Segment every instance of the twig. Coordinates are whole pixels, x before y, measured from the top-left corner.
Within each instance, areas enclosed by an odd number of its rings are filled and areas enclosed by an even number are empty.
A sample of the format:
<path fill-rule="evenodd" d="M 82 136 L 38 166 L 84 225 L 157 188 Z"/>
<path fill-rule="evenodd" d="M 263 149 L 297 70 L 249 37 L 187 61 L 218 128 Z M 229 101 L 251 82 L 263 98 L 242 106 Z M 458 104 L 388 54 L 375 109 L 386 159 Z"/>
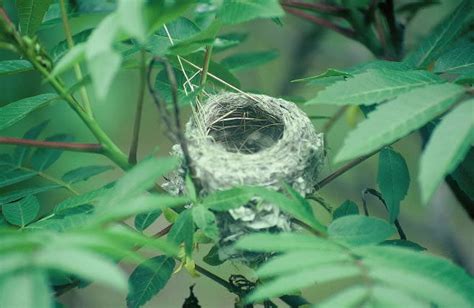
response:
<path fill-rule="evenodd" d="M 161 230 L 154 234 L 153 237 L 158 238 L 162 237 L 169 233 L 169 232 L 171 229 L 173 225 L 174 224 L 171 224 Z"/>
<path fill-rule="evenodd" d="M 367 188 L 362 192 L 362 196 L 364 211 L 366 216 L 369 216 L 366 198 L 365 197 L 366 194 L 370 194 L 376 197 L 384 206 L 388 213 L 388 207 L 385 200 L 380 192 L 376 190 L 371 188 Z M 394 224 L 396 227 L 399 234 L 401 240 L 407 240 L 406 234 L 405 233 L 402 228 L 398 219 L 395 219 Z"/>
<path fill-rule="evenodd" d="M 133 135 L 129 153 L 128 160 L 130 164 L 137 164 L 137 156 L 139 140 L 140 130 L 143 110 L 144 100 L 144 96 L 146 84 L 146 54 L 144 50 L 141 51 L 140 59 L 139 82 L 139 90 L 136 109 L 135 113 L 135 117 L 133 131 Z"/>
<path fill-rule="evenodd" d="M 387 21 L 388 26 L 391 37 L 392 44 L 394 52 L 395 60 L 401 59 L 403 51 L 402 47 L 403 39 L 403 35 L 402 31 L 398 25 L 396 20 L 394 8 L 394 4 L 393 0 L 386 0 L 384 4 L 381 4 L 381 8 Z"/>
<path fill-rule="evenodd" d="M 351 29 L 340 26 L 320 17 L 305 13 L 296 9 L 291 8 L 287 6 L 283 6 L 286 12 L 302 18 L 307 20 L 320 26 L 327 28 L 336 32 L 351 39 L 357 39 L 355 31 Z"/>
<path fill-rule="evenodd" d="M 209 69 L 209 66 L 211 58 L 212 50 L 213 46 L 212 45 L 208 45 L 206 48 L 206 50 L 204 60 L 203 68 L 201 76 L 200 84 L 202 87 L 205 83 L 207 78 L 207 74 Z"/>
<path fill-rule="evenodd" d="M 65 0 L 60 0 L 60 4 L 61 16 L 68 48 L 71 49 L 74 47 L 74 43 L 68 19 L 66 7 Z M 81 86 L 80 91 L 82 100 L 85 111 L 88 115 L 92 115 L 92 111 L 88 95 L 85 86 Z M 83 78 L 83 76 L 80 65 L 79 63 L 74 64 L 74 69 L 77 81 L 81 81 Z"/>
<path fill-rule="evenodd" d="M 324 3 L 310 3 L 301 1 L 291 0 L 284 0 L 286 1 L 281 1 L 281 5 L 285 6 L 296 7 L 294 8 L 306 9 L 322 13 L 330 14 L 340 16 L 345 15 L 348 11 L 346 8 L 335 5 Z"/>
<path fill-rule="evenodd" d="M 377 149 L 377 150 L 356 159 L 348 163 L 329 175 L 317 183 L 314 187 L 316 191 L 320 189 L 331 182 L 338 177 L 359 164 L 371 157 L 380 151 L 382 149 Z"/>
<path fill-rule="evenodd" d="M 42 141 L 26 139 L 17 138 L 9 137 L 0 137 L 0 144 L 19 145 L 31 147 L 48 148 L 71 151 L 80 152 L 103 153 L 103 147 L 99 144 L 72 143 L 62 142 Z"/>
<path fill-rule="evenodd" d="M 325 124 L 322 129 L 323 134 L 327 134 L 340 117 L 344 114 L 348 107 L 349 106 L 345 105 L 338 109 L 338 110 Z"/>

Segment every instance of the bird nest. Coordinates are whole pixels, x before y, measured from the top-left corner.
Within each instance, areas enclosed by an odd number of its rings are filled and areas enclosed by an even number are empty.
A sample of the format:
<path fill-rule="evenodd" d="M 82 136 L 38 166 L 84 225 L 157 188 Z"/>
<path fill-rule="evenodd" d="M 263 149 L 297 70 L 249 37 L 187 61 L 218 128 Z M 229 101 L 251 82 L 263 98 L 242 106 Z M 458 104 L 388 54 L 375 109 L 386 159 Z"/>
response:
<path fill-rule="evenodd" d="M 202 194 L 206 195 L 216 191 L 228 189 L 236 186 L 249 185 L 261 186 L 280 191 L 283 182 L 290 185 L 303 196 L 312 192 L 324 160 L 324 147 L 322 134 L 317 133 L 308 117 L 293 103 L 263 95 L 232 93 L 225 93 L 209 97 L 187 124 L 185 134 L 193 166 L 202 186 Z M 251 202 L 248 204 L 225 213 L 218 213 L 217 217 L 220 230 L 222 246 L 226 247 L 242 235 L 260 230 L 277 231 L 287 231 L 291 229 L 290 217 L 280 211 L 278 207 L 264 202 Z M 178 194 L 184 187 L 182 178 L 178 176 L 165 183 L 165 188 Z M 173 150 L 180 155 L 180 148 L 176 145 Z"/>

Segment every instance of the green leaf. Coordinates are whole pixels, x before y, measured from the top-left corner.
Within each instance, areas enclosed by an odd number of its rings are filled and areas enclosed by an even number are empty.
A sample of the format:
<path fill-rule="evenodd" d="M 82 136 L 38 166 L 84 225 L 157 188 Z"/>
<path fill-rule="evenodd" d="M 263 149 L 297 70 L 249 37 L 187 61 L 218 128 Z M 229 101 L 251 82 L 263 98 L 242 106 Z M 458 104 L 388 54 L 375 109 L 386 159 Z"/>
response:
<path fill-rule="evenodd" d="M 408 134 L 412 131 L 422 126 L 446 110 L 463 94 L 464 90 L 462 87 L 448 83 L 443 84 L 430 85 L 404 94 L 391 101 L 377 107 L 377 109 L 369 114 L 367 119 L 358 125 L 355 129 L 351 131 L 346 139 L 342 148 L 334 159 L 339 162 L 367 154 L 383 146 L 391 143 Z"/>
<path fill-rule="evenodd" d="M 12 125 L 26 117 L 29 114 L 38 109 L 46 106 L 50 104 L 54 101 L 58 99 L 57 95 L 50 93 L 34 96 L 23 99 L 17 101 L 0 108 L 0 131 Z"/>
<path fill-rule="evenodd" d="M 306 250 L 335 251 L 341 251 L 342 247 L 333 242 L 320 238 L 299 233 L 282 233 L 278 234 L 260 233 L 245 236 L 237 241 L 235 247 L 239 249 L 260 252 L 282 252 L 300 250 Z"/>
<path fill-rule="evenodd" d="M 33 66 L 32 65 L 29 61 L 23 60 L 7 60 L 3 61 L 0 61 L 0 76 L 3 75 L 9 75 L 33 70 Z"/>
<path fill-rule="evenodd" d="M 378 185 L 386 202 L 389 215 L 389 221 L 392 223 L 398 218 L 400 203 L 405 197 L 408 191 L 410 180 L 409 171 L 405 160 L 401 154 L 388 147 L 379 152 L 379 162 L 377 180 Z"/>
<path fill-rule="evenodd" d="M 160 210 L 157 210 L 137 215 L 134 220 L 134 224 L 135 228 L 139 231 L 143 231 L 146 229 L 157 220 L 162 213 L 162 211 Z"/>
<path fill-rule="evenodd" d="M 308 101 L 307 104 L 360 105 L 369 105 L 393 98 L 401 94 L 408 92 L 413 89 L 424 86 L 441 82 L 438 77 L 426 71 L 402 71 L 381 69 L 379 70 L 370 69 L 365 72 L 343 81 L 339 81 L 319 92 L 317 97 Z"/>
<path fill-rule="evenodd" d="M 37 175 L 38 174 L 34 172 L 21 170 L 17 169 L 12 170 L 0 173 L 0 188 L 10 185 L 25 181 L 26 180 L 30 179 Z"/>
<path fill-rule="evenodd" d="M 392 246 L 396 247 L 407 248 L 411 249 L 415 251 L 423 251 L 427 249 L 414 242 L 407 240 L 395 239 L 397 240 L 387 240 L 379 244 L 381 245 Z"/>
<path fill-rule="evenodd" d="M 468 44 L 464 44 L 458 47 L 451 50 L 444 54 L 436 61 L 433 71 L 439 73 L 443 72 L 443 73 L 466 74 L 470 74 L 474 73 L 474 43 L 470 43 Z"/>
<path fill-rule="evenodd" d="M 174 55 L 186 55 L 191 53 L 208 45 L 212 45 L 215 39 L 215 38 L 222 26 L 221 22 L 215 20 L 205 29 L 201 30 L 193 35 L 177 43 L 169 49 L 169 52 Z"/>
<path fill-rule="evenodd" d="M 348 216 L 342 217 L 332 222 L 328 228 L 328 233 L 331 239 L 344 242 L 353 245 L 363 245 L 376 244 L 381 242 L 392 236 L 396 232 L 395 228 L 383 220 L 378 218 L 370 217 L 359 215 L 352 215 Z"/>
<path fill-rule="evenodd" d="M 89 37 L 93 29 L 87 29 L 72 36 L 73 41 L 74 45 L 73 49 L 76 49 L 81 62 L 85 57 L 85 44 L 83 44 Z M 51 49 L 50 54 L 54 62 L 58 62 L 66 54 L 70 51 L 70 49 L 66 40 L 61 41 L 55 46 Z M 80 62 L 79 60 L 70 62 L 76 63 Z M 71 55 L 72 59 L 74 57 Z M 76 46 L 80 45 L 80 47 Z"/>
<path fill-rule="evenodd" d="M 38 266 L 63 272 L 67 274 L 72 274 L 84 279 L 100 283 L 111 287 L 121 291 L 125 291 L 128 289 L 126 277 L 118 265 L 98 254 L 96 254 L 80 249 L 66 249 L 48 249 L 41 251 L 35 258 L 35 264 Z"/>
<path fill-rule="evenodd" d="M 161 28 L 164 24 L 172 21 L 181 16 L 185 16 L 186 10 L 190 8 L 196 2 L 189 0 L 179 0 L 175 1 L 147 1 L 147 6 L 145 9 L 145 17 L 147 26 L 148 34 L 152 34 L 157 30 Z"/>
<path fill-rule="evenodd" d="M 87 225 L 88 225 L 92 218 L 92 215 L 88 213 L 79 213 L 71 215 L 63 216 L 56 216 L 56 215 L 51 218 L 35 222 L 27 226 L 27 229 L 32 229 L 49 230 L 57 232 L 63 232 L 82 228 Z"/>
<path fill-rule="evenodd" d="M 44 17 L 49 7 L 53 0 L 17 0 L 16 3 L 18 14 L 20 26 L 20 30 L 23 35 L 33 36 L 41 24 Z"/>
<path fill-rule="evenodd" d="M 359 210 L 357 204 L 352 201 L 348 200 L 344 201 L 333 213 L 333 220 L 338 219 L 338 218 L 350 215 L 357 215 L 359 214 Z"/>
<path fill-rule="evenodd" d="M 261 0 L 257 1 L 241 0 L 224 0 L 217 14 L 216 18 L 227 24 L 235 24 L 245 22 L 259 18 L 267 18 L 280 17 L 284 15 L 284 11 L 276 0 Z"/>
<path fill-rule="evenodd" d="M 97 225 L 111 221 L 117 221 L 132 216 L 157 210 L 162 210 L 171 207 L 180 206 L 188 204 L 192 201 L 186 197 L 176 197 L 168 195 L 143 195 L 133 197 L 123 200 L 116 200 L 113 202 L 108 202 L 106 206 L 101 202 L 96 209 L 94 221 Z"/>
<path fill-rule="evenodd" d="M 217 266 L 222 264 L 226 261 L 219 258 L 219 252 L 218 254 L 219 249 L 217 245 L 214 245 L 209 251 L 207 255 L 203 257 L 203 261 L 208 264 L 212 266 Z"/>
<path fill-rule="evenodd" d="M 28 156 L 31 151 L 31 147 L 23 146 L 22 147 L 21 145 L 16 147 L 14 151 L 13 158 L 14 163 L 20 166 L 24 164 L 25 160 Z M 48 125 L 49 121 L 45 121 L 30 129 L 23 135 L 23 139 L 30 139 L 34 140 L 38 138 L 38 137 L 41 133 L 46 127 Z"/>
<path fill-rule="evenodd" d="M 343 264 L 330 264 L 322 267 L 314 268 L 307 268 L 303 271 L 299 271 L 283 276 L 277 278 L 262 285 L 250 294 L 247 298 L 247 300 L 252 302 L 261 300 L 290 293 L 317 283 L 320 284 L 336 280 L 357 276 L 361 274 L 361 270 L 357 267 L 353 265 Z"/>
<path fill-rule="evenodd" d="M 144 43 L 146 39 L 147 33 L 146 25 L 144 16 L 144 12 L 145 0 L 136 0 L 132 1 L 126 0 L 118 0 L 118 6 L 116 12 L 120 25 L 125 34 L 133 38 L 136 38 L 140 43 Z"/>
<path fill-rule="evenodd" d="M 103 203 L 112 203 L 122 201 L 126 199 L 140 194 L 153 187 L 158 178 L 168 173 L 174 169 L 179 165 L 179 160 L 175 157 L 158 158 L 154 157 L 150 157 L 145 159 L 138 164 L 117 181 L 112 191 L 108 194 L 108 198 L 105 198 Z"/>
<path fill-rule="evenodd" d="M 320 74 L 313 76 L 300 79 L 292 80 L 292 82 L 308 82 L 316 80 L 324 79 L 332 77 L 341 77 L 341 79 L 343 79 L 348 77 L 352 77 L 354 76 L 350 73 L 345 71 L 329 68 L 331 69 L 328 69 L 324 72 Z"/>
<path fill-rule="evenodd" d="M 248 36 L 246 33 L 229 33 L 218 36 L 215 40 L 213 46 L 213 53 L 217 53 L 228 49 L 237 46 L 243 42 L 244 41 L 245 41 Z"/>
<path fill-rule="evenodd" d="M 474 287 L 474 279 L 462 268 L 443 258 L 407 249 L 385 246 L 365 246 L 357 249 L 353 252 L 363 256 L 364 262 L 369 268 L 384 269 L 393 269 L 390 272 L 380 273 L 379 277 L 383 280 L 416 295 L 423 296 L 428 301 L 440 305 L 438 306 L 468 307 L 465 302 L 474 303 L 474 294 L 471 292 Z M 425 288 L 419 288 L 425 283 L 412 284 L 408 281 L 417 278 L 407 276 L 407 282 L 403 277 L 405 273 L 410 273 L 429 281 Z M 429 286 L 434 283 L 441 285 L 444 291 L 439 293 L 434 290 L 429 290 Z M 464 304 L 460 305 L 453 304 L 456 302 L 461 303 L 460 296 L 464 299 Z M 452 303 L 447 303 L 452 299 Z"/>
<path fill-rule="evenodd" d="M 190 256 L 192 255 L 193 244 L 194 226 L 192 213 L 193 213 L 191 209 L 187 209 L 180 214 L 168 234 L 167 239 L 176 244 L 180 244 L 184 242 L 185 250 L 187 255 Z"/>
<path fill-rule="evenodd" d="M 365 302 L 368 295 L 368 291 L 366 287 L 362 286 L 351 286 L 331 296 L 319 304 L 318 307 L 326 308 L 339 307 L 355 307 L 361 303 Z"/>
<path fill-rule="evenodd" d="M 220 191 L 215 192 L 205 197 L 202 202 L 203 206 L 216 211 L 227 211 L 231 209 L 237 208 L 246 204 L 255 196 L 255 192 L 249 189 L 243 188 L 233 188 L 228 190 Z"/>
<path fill-rule="evenodd" d="M 0 205 L 2 205 L 11 202 L 16 201 L 29 195 L 33 195 L 54 189 L 60 188 L 62 186 L 56 185 L 46 185 L 42 186 L 35 186 L 17 190 L 8 192 L 1 195 L 0 196 Z"/>
<path fill-rule="evenodd" d="M 54 214 L 59 214 L 63 211 L 69 210 L 76 207 L 83 205 L 92 203 L 98 200 L 109 192 L 111 188 L 106 186 L 98 189 L 94 190 L 81 194 L 77 196 L 73 196 L 63 201 L 56 206 L 54 210 Z"/>
<path fill-rule="evenodd" d="M 427 203 L 444 177 L 453 171 L 463 159 L 474 142 L 474 131 L 473 120 L 474 98 L 464 102 L 444 117 L 441 122 L 435 129 L 422 155 L 421 159 L 419 177 L 421 196 L 424 203 Z"/>
<path fill-rule="evenodd" d="M 454 12 L 453 12 L 435 28 L 427 38 L 422 41 L 418 48 L 406 58 L 405 62 L 414 67 L 425 68 L 440 56 L 445 50 L 451 46 L 453 41 L 460 35 L 465 24 L 474 8 L 472 0 L 463 0 L 459 5 Z"/>
<path fill-rule="evenodd" d="M 203 231 L 204 235 L 213 240 L 217 241 L 219 237 L 219 231 L 216 222 L 216 218 L 214 214 L 208 209 L 201 205 L 196 205 L 198 206 L 193 206 L 192 211 L 192 217 L 197 227 Z"/>
<path fill-rule="evenodd" d="M 19 226 L 24 227 L 35 219 L 38 215 L 40 208 L 37 198 L 31 195 L 29 195 L 19 201 L 5 204 L 2 205 L 2 212 L 6 220 L 11 224 Z"/>
<path fill-rule="evenodd" d="M 70 51 L 65 52 L 61 59 L 56 63 L 51 74 L 53 76 L 57 76 L 66 72 L 74 67 L 74 65 L 78 64 L 84 60 L 86 56 L 86 43 L 79 43 L 69 50 Z"/>
<path fill-rule="evenodd" d="M 154 296 L 158 294 L 165 286 L 171 277 L 175 266 L 175 259 L 164 256 L 158 256 L 148 260 L 144 263 L 138 266 L 132 273 L 129 279 L 130 291 L 127 297 L 127 307 L 131 308 L 135 308 L 143 306 L 147 302 Z"/>
<path fill-rule="evenodd" d="M 113 44 L 119 32 L 119 26 L 120 22 L 117 15 L 111 14 L 107 16 L 91 34 L 86 44 L 86 48 L 85 52 L 86 56 L 87 64 L 91 77 L 94 90 L 100 100 L 104 99 L 108 93 L 113 80 L 118 72 L 122 61 L 122 57 L 121 54 L 113 49 Z"/>
<path fill-rule="evenodd" d="M 63 153 L 65 151 L 55 149 L 43 148 L 38 148 L 33 154 L 31 161 L 33 168 L 39 172 L 43 171 L 47 169 L 57 161 Z M 70 142 L 74 140 L 70 135 L 59 134 L 46 138 L 45 141 L 54 142 Z"/>
<path fill-rule="evenodd" d="M 300 271 L 307 268 L 323 267 L 334 263 L 351 262 L 351 255 L 341 253 L 341 251 L 328 251 L 306 250 L 301 251 L 293 251 L 274 257 L 267 262 L 260 266 L 256 272 L 259 278 L 278 276 L 289 274 Z"/>
<path fill-rule="evenodd" d="M 229 69 L 230 71 L 235 71 L 252 68 L 256 66 L 264 64 L 269 62 L 277 58 L 279 54 L 277 50 L 268 50 L 270 51 L 255 52 L 235 54 L 225 58 L 220 63 Z"/>
<path fill-rule="evenodd" d="M 48 276 L 46 272 L 35 269 L 31 269 L 9 275 L 0 279 L 0 307 L 10 307 L 33 308 L 51 308 L 53 304 L 51 291 L 49 287 Z"/>
<path fill-rule="evenodd" d="M 82 181 L 86 181 L 90 178 L 110 170 L 114 168 L 112 166 L 96 165 L 92 165 L 94 166 L 90 166 L 80 167 L 76 169 L 70 171 L 63 175 L 62 180 L 67 183 L 70 184 L 76 183 Z"/>

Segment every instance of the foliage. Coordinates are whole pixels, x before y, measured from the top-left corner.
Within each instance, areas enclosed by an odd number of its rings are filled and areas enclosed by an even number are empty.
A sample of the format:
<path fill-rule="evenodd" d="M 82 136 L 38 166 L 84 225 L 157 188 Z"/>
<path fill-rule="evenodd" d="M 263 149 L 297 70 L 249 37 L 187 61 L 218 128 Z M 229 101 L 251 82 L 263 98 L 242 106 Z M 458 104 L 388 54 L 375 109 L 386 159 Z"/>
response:
<path fill-rule="evenodd" d="M 0 154 L 0 307 L 52 307 L 56 298 L 76 286 L 97 282 L 124 293 L 128 307 L 141 307 L 160 292 L 172 278 L 177 262 L 195 277 L 198 272 L 211 278 L 248 303 L 263 302 L 269 306 L 275 296 L 293 306 L 307 301 L 294 293 L 317 283 L 322 286 L 343 282 L 330 296 L 317 303 L 318 307 L 387 306 L 404 305 L 408 307 L 471 307 L 474 303 L 472 277 L 450 261 L 431 255 L 420 245 L 406 239 L 398 220 L 402 202 L 411 188 L 410 177 L 418 178 L 423 204 L 427 204 L 444 178 L 449 175 L 463 183 L 470 182 L 460 175 L 460 167 L 472 168 L 467 158 L 474 142 L 472 84 L 474 73 L 472 22 L 473 0 L 464 0 L 413 50 L 404 53 L 402 15 L 408 22 L 423 8 L 434 5 L 436 1 L 419 1 L 394 7 L 392 1 L 346 1 L 319 3 L 268 0 L 176 1 L 96 1 L 82 6 L 82 1 L 48 0 L 17 0 L 9 6 L 0 1 L 0 48 L 16 54 L 17 58 L 0 62 L 1 78 L 35 70 L 50 86 L 47 92 L 20 99 L 0 107 L 0 130 L 4 130 L 54 103 L 67 105 L 80 119 L 98 143 L 77 143 L 71 135 L 60 132 L 44 137 L 49 122 L 39 123 L 27 131 L 22 138 L 0 137 L 0 144 L 16 145 L 13 150 Z M 326 87 L 306 101 L 307 105 L 324 104 L 361 109 L 366 118 L 350 131 L 335 158 L 336 162 L 353 161 L 315 186 L 316 190 L 377 152 L 379 162 L 376 180 L 380 193 L 371 189 L 388 210 L 388 219 L 369 216 L 364 199 L 365 215 L 361 215 L 357 203 L 347 200 L 331 213 L 330 223 L 315 213 L 311 199 L 332 210 L 315 192 L 304 196 L 284 182 L 280 191 L 242 185 L 204 194 L 189 157 L 157 157 L 152 153 L 137 163 L 136 151 L 144 93 L 148 90 L 160 105 L 160 100 L 177 112 L 182 107 L 198 108 L 204 96 L 222 90 L 243 91 L 235 72 L 253 69 L 278 57 L 278 50 L 258 50 L 242 53 L 232 51 L 249 36 L 245 32 L 225 32 L 230 25 L 234 31 L 244 22 L 266 19 L 281 28 L 285 11 L 324 26 L 361 43 L 380 59 L 348 68 L 329 68 L 321 74 L 296 80 Z M 220 240 L 219 215 L 251 203 L 270 202 L 305 230 L 277 234 L 263 233 L 243 236 L 232 249 L 263 257 L 265 261 L 247 264 L 257 270 L 258 283 L 246 281 L 250 288 L 243 290 L 196 264 L 195 249 L 208 244 L 213 247 L 203 259 L 208 265 L 217 266 L 226 261 L 219 259 Z M 94 106 L 109 97 L 115 77 L 124 69 L 138 70 L 141 78 L 136 120 L 130 153 L 127 157 L 102 128 L 94 114 Z M 436 125 L 421 156 L 419 174 L 409 169 L 403 156 L 393 144 L 428 125 Z M 65 150 L 105 156 L 111 163 L 104 165 L 81 165 L 64 170 L 56 164 Z M 176 196 L 156 184 L 170 173 L 180 174 L 185 170 L 184 189 Z M 38 30 L 63 28 L 65 37 L 51 46 L 42 40 Z M 185 143 L 178 124 L 168 118 L 169 110 L 159 110 L 174 141 Z M 53 204 L 40 195 L 63 189 L 67 197 Z M 116 167 L 125 173 L 108 184 L 100 175 Z M 161 216 L 169 224 L 154 235 L 147 233 Z M 92 178 L 103 182 L 85 193 L 79 184 Z M 71 32 L 71 23 L 84 18 L 86 26 L 78 32 Z M 138 265 L 128 278 L 118 262 Z M 319 15 L 304 15 L 315 10 Z M 213 56 L 225 50 L 223 57 Z M 126 219 L 133 219 L 133 229 Z M 12 11 L 17 18 L 8 18 Z"/>

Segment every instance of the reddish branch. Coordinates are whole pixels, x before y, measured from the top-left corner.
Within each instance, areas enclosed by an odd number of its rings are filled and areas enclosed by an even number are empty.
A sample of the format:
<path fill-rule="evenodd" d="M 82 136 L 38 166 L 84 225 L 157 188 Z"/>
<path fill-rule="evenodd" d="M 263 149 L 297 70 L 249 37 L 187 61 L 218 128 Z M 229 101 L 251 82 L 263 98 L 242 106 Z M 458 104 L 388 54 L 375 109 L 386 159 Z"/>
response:
<path fill-rule="evenodd" d="M 306 13 L 301 11 L 297 9 L 294 9 L 285 5 L 283 5 L 284 10 L 289 13 L 307 20 L 320 26 L 327 28 L 347 37 L 352 39 L 356 39 L 356 34 L 354 30 L 337 25 L 330 21 L 323 18 Z"/>
<path fill-rule="evenodd" d="M 64 142 L 41 141 L 35 140 L 24 139 L 8 137 L 0 137 L 0 144 L 19 145 L 30 147 L 48 148 L 64 150 L 68 151 L 85 152 L 96 153 L 100 153 L 104 150 L 100 144 L 68 143 Z"/>

